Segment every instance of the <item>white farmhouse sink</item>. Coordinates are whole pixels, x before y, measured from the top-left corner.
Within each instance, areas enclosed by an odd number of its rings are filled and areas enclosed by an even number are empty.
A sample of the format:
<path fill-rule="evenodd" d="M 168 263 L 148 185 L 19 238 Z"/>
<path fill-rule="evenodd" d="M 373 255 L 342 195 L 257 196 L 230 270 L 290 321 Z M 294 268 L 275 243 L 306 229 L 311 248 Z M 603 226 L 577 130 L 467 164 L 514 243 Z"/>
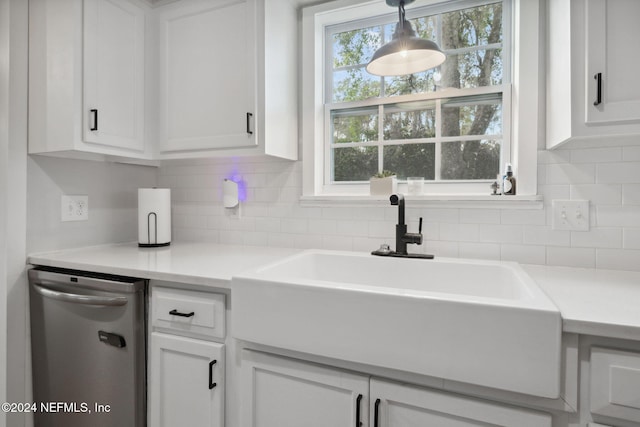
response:
<path fill-rule="evenodd" d="M 332 358 L 394 369 L 556 399 L 560 391 L 560 368 L 561 318 L 558 310 L 517 263 L 447 259 L 432 260 L 379 257 L 361 253 L 311 250 L 233 278 L 232 335 L 238 339 Z"/>

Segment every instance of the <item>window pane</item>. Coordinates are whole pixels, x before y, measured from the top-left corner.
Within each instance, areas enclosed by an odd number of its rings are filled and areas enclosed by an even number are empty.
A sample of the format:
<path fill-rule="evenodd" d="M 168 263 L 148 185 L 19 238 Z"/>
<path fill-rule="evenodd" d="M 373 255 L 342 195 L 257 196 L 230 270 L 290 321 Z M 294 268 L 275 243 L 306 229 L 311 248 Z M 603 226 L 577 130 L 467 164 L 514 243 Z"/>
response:
<path fill-rule="evenodd" d="M 441 48 L 449 50 L 466 48 L 498 43 L 502 43 L 503 39 L 502 34 L 502 3 L 498 2 L 477 7 L 454 11 L 442 14 L 442 44 Z"/>
<path fill-rule="evenodd" d="M 471 88 L 498 85 L 502 84 L 503 78 L 503 66 L 501 57 L 502 49 L 496 48 L 497 49 L 479 50 L 457 54 L 448 53 L 446 61 L 441 65 L 441 79 L 438 85 L 438 89 L 453 88 Z"/>
<path fill-rule="evenodd" d="M 441 148 L 441 179 L 446 180 L 463 180 L 486 179 L 494 179 L 499 172 L 500 155 L 501 141 L 493 140 L 477 140 L 475 141 L 463 141 L 442 143 Z"/>
<path fill-rule="evenodd" d="M 367 73 L 364 68 L 353 68 L 351 69 L 337 71 L 333 73 L 333 91 L 332 102 L 340 102 L 355 101 L 380 96 L 380 86 L 381 88 L 380 78 Z"/>
<path fill-rule="evenodd" d="M 435 136 L 435 110 L 433 102 L 415 102 L 413 103 L 408 103 L 388 105 L 384 107 L 384 140 L 398 140 L 422 138 L 430 138 Z"/>
<path fill-rule="evenodd" d="M 441 65 L 442 80 L 441 87 L 466 88 L 502 84 L 502 51 L 501 46 L 503 41 L 502 26 L 502 3 L 496 3 L 442 14 L 442 23 L 441 48 L 447 52 L 447 60 Z M 484 47 L 489 45 L 493 47 Z"/>
<path fill-rule="evenodd" d="M 395 173 L 399 179 L 405 179 L 409 176 L 423 177 L 428 180 L 433 180 L 435 176 L 435 144 L 428 143 L 426 144 L 407 144 L 384 146 L 383 151 L 383 162 L 385 170 L 389 170 Z"/>
<path fill-rule="evenodd" d="M 332 111 L 332 143 L 345 143 L 373 141 L 378 139 L 378 108 L 368 108 L 360 110 L 352 110 Z"/>
<path fill-rule="evenodd" d="M 437 30 L 437 16 L 425 16 L 410 20 L 410 22 L 418 37 L 423 38 L 430 40 L 437 41 L 438 37 Z"/>
<path fill-rule="evenodd" d="M 334 173 L 333 180 L 337 182 L 342 181 L 366 181 L 378 172 L 378 147 L 345 147 L 343 148 L 335 148 L 332 150 L 333 158 L 333 169 Z"/>
<path fill-rule="evenodd" d="M 479 100 L 473 101 L 473 99 L 465 98 L 460 100 L 450 100 L 443 102 L 442 109 L 442 136 L 449 136 L 472 135 L 502 135 L 502 109 L 501 100 L 497 99 L 489 100 Z"/>
<path fill-rule="evenodd" d="M 382 26 L 376 26 L 356 30 L 338 33 L 334 34 L 332 42 L 333 50 L 333 68 L 337 69 L 341 67 L 366 64 L 377 49 L 382 45 L 381 41 L 382 37 Z"/>
<path fill-rule="evenodd" d="M 420 93 L 431 92 L 436 90 L 436 81 L 433 76 L 437 71 L 433 69 L 424 72 L 408 75 L 387 77 L 384 79 L 385 85 L 385 96 L 393 96 Z"/>

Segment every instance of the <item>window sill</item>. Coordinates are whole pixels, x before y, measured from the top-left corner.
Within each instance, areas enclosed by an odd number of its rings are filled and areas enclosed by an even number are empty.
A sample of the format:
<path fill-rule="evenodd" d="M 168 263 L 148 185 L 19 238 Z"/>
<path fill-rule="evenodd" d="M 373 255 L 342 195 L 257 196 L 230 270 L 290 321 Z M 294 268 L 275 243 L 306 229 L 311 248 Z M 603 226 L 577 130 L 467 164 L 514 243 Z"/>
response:
<path fill-rule="evenodd" d="M 488 209 L 522 209 L 537 210 L 543 208 L 543 197 L 539 195 L 494 196 L 490 195 L 405 195 L 405 199 L 411 207 L 461 208 Z M 339 206 L 343 207 L 381 206 L 389 203 L 388 196 L 352 195 L 318 195 L 316 196 L 302 196 L 299 203 L 304 207 L 324 207 Z"/>

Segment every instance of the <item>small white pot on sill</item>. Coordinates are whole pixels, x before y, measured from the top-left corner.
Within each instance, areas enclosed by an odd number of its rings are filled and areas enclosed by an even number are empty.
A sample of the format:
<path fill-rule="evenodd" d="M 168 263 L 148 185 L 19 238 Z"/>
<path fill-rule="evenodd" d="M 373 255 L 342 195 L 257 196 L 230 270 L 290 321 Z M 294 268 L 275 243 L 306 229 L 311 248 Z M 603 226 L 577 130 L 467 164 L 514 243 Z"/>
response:
<path fill-rule="evenodd" d="M 381 178 L 371 177 L 370 180 L 370 195 L 389 195 L 393 194 L 397 192 L 397 178 L 394 174 L 394 176 L 385 177 Z"/>

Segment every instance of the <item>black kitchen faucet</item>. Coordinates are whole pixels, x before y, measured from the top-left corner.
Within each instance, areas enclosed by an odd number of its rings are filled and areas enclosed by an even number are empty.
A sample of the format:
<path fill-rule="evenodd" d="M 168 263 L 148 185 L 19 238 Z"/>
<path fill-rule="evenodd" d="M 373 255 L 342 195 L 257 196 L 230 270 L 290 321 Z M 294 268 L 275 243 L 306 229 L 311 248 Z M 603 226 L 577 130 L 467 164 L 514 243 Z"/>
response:
<path fill-rule="evenodd" d="M 373 255 L 412 258 L 433 259 L 434 255 L 424 254 L 409 254 L 407 251 L 407 244 L 414 244 L 421 245 L 423 241 L 422 228 L 422 217 L 420 217 L 418 233 L 408 233 L 405 221 L 405 202 L 403 194 L 392 194 L 390 197 L 390 202 L 392 206 L 398 206 L 398 222 L 396 225 L 396 251 L 391 251 L 388 245 L 382 245 L 381 248 L 372 252 Z"/>

